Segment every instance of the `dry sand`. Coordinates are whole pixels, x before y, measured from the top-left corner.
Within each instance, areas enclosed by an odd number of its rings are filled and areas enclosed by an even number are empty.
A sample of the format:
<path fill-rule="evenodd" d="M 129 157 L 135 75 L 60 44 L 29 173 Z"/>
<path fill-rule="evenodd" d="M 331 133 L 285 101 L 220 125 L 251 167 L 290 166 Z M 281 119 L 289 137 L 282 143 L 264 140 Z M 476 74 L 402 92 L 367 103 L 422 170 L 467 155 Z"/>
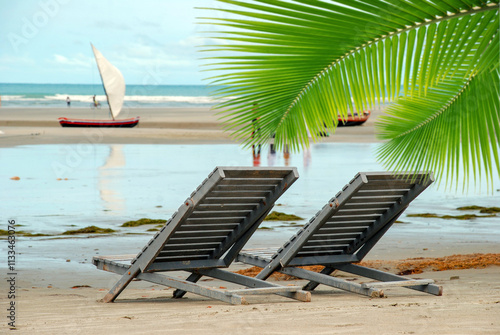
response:
<path fill-rule="evenodd" d="M 387 298 L 373 299 L 321 286 L 312 296 L 312 302 L 302 303 L 275 296 L 260 296 L 248 298 L 250 305 L 234 306 L 190 294 L 181 300 L 169 299 L 173 290 L 142 282 L 133 282 L 114 304 L 98 302 L 119 277 L 87 266 L 85 273 L 57 271 L 40 263 L 39 271 L 24 270 L 20 274 L 16 301 L 17 307 L 16 334 L 144 334 L 198 334 L 202 332 L 209 334 L 341 334 L 365 333 L 376 334 L 500 334 L 500 267 L 492 266 L 485 269 L 456 270 L 437 272 L 426 272 L 411 277 L 433 279 L 444 288 L 444 296 L 438 297 L 402 288 L 385 289 Z M 222 131 L 213 112 L 207 109 L 136 109 L 127 111 L 128 116 L 141 116 L 140 126 L 133 129 L 106 129 L 102 130 L 64 129 L 58 125 L 57 118 L 63 116 L 82 118 L 106 118 L 105 111 L 92 111 L 74 108 L 53 109 L 0 108 L 0 147 L 58 143 L 191 143 L 195 144 L 216 143 L 230 143 L 230 137 Z M 370 120 L 361 127 L 338 129 L 337 134 L 326 139 L 331 142 L 376 142 L 373 125 L 380 112 L 375 111 Z M 500 246 L 489 246 L 488 250 L 482 250 L 480 245 L 466 249 L 461 244 L 441 249 L 436 256 L 469 252 L 500 252 Z M 390 251 L 372 255 L 384 259 L 416 257 L 413 250 L 398 249 L 397 255 Z M 8 299 L 3 292 L 0 299 L 3 312 L 0 332 L 7 331 L 6 310 Z M 203 283 L 213 287 L 230 286 L 225 283 L 208 280 Z M 41 278 L 59 279 L 58 285 L 47 285 Z M 89 287 L 71 289 L 75 282 Z M 294 284 L 288 281 L 282 285 Z"/>
<path fill-rule="evenodd" d="M 117 303 L 107 304 L 98 301 L 106 292 L 97 288 L 60 289 L 38 288 L 23 289 L 19 294 L 18 333 L 25 334 L 165 334 L 197 334 L 201 332 L 208 334 L 438 334 L 500 334 L 500 323 L 498 317 L 500 313 L 500 266 L 484 269 L 425 273 L 426 277 L 430 276 L 445 288 L 444 295 L 439 297 L 418 293 L 401 288 L 385 291 L 388 298 L 372 299 L 322 287 L 312 295 L 312 302 L 305 303 L 289 300 L 276 296 L 260 296 L 249 299 L 250 304 L 234 306 L 197 296 L 191 295 L 181 300 L 170 299 L 173 289 L 164 289 L 159 286 L 141 289 L 128 288 Z M 213 281 L 203 284 L 218 286 Z"/>

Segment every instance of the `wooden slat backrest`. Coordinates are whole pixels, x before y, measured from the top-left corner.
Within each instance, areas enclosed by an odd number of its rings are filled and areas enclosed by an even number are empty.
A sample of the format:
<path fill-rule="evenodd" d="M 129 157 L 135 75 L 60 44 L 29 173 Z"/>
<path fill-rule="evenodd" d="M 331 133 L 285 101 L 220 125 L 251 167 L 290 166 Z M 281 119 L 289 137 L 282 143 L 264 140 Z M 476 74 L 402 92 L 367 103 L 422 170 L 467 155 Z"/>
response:
<path fill-rule="evenodd" d="M 298 177 L 296 168 L 232 168 L 217 167 L 209 176 L 191 195 L 165 225 L 131 263 L 142 261 L 141 268 L 145 271 L 162 271 L 196 267 L 206 261 L 210 264 L 218 264 L 210 261 L 219 259 L 246 233 L 251 229 L 256 229 L 255 224 L 259 224 L 263 215 L 269 211 L 279 197 Z"/>

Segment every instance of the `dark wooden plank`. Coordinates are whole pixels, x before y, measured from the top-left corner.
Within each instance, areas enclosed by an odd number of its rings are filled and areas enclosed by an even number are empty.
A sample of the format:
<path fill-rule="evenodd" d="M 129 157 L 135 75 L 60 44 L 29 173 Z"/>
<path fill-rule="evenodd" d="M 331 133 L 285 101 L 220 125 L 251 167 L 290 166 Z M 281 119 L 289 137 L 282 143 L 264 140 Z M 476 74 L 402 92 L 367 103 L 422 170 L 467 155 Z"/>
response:
<path fill-rule="evenodd" d="M 188 226 L 192 224 L 202 224 L 221 223 L 236 224 L 240 222 L 246 217 L 244 216 L 240 216 L 238 217 L 211 217 L 197 218 L 193 218 L 187 219 L 185 224 L 181 225 L 183 226 L 178 229 L 181 229 L 186 226 Z"/>
<path fill-rule="evenodd" d="M 357 195 L 351 198 L 348 203 L 351 204 L 360 203 L 362 204 L 368 201 L 373 202 L 381 201 L 379 202 L 395 201 L 399 200 L 404 195 L 402 194 L 400 195 L 393 195 L 373 196 L 364 196 Z"/>
<path fill-rule="evenodd" d="M 385 201 L 379 201 L 381 202 L 376 202 L 356 203 L 351 203 L 349 202 L 343 205 L 343 208 L 351 210 L 352 209 L 360 209 L 379 208 L 385 208 L 390 207 L 398 202 L 394 201 L 389 201 L 383 202 Z"/>
<path fill-rule="evenodd" d="M 160 257 L 156 257 L 154 261 L 152 267 L 154 267 L 154 263 L 169 262 L 177 261 L 181 261 L 200 260 L 209 259 L 211 258 L 207 255 L 188 255 L 182 256 L 183 255 L 179 256 Z M 188 267 L 187 264 L 186 267 Z"/>
<path fill-rule="evenodd" d="M 358 236 L 360 236 L 361 232 L 352 232 L 350 233 L 341 233 L 337 234 L 325 233 L 326 234 L 317 233 L 311 236 L 309 240 L 309 242 L 311 242 L 315 240 L 320 240 L 339 239 L 343 238 L 348 239 L 357 239 Z"/>
<path fill-rule="evenodd" d="M 174 261 L 164 261 L 156 263 L 146 269 L 145 268 L 145 272 L 166 271 L 185 270 L 192 269 L 211 268 L 215 267 L 218 268 L 222 267 L 227 269 L 227 265 L 222 261 L 224 260 L 207 258 L 205 256 L 200 260 L 192 260 L 186 261 L 177 259 Z"/>
<path fill-rule="evenodd" d="M 332 255 L 313 255 L 300 257 L 296 257 L 290 261 L 289 266 L 294 266 L 317 265 L 321 265 L 340 264 L 354 262 L 359 261 L 355 255 L 344 254 L 338 253 L 340 254 L 333 255 L 336 257 L 332 257 Z"/>
<path fill-rule="evenodd" d="M 213 248 L 217 247 L 220 243 L 216 242 L 203 242 L 199 243 L 179 244 L 166 244 L 162 249 L 163 251 L 172 250 L 188 250 L 201 249 L 205 248 L 206 249 Z"/>
<path fill-rule="evenodd" d="M 361 232 L 365 231 L 368 227 L 369 226 L 362 226 L 358 227 L 351 227 L 331 228 L 322 228 L 318 230 L 317 234 L 339 233 L 346 233 Z"/>
<path fill-rule="evenodd" d="M 265 197 L 273 191 L 265 190 L 238 190 L 236 191 L 213 191 L 208 194 L 208 197 L 213 198 L 225 198 L 230 197 L 228 198 L 243 197 Z"/>
<path fill-rule="evenodd" d="M 306 257 L 315 256 L 334 255 L 339 255 L 343 253 L 343 251 L 341 250 L 324 250 L 316 251 L 310 250 L 308 251 L 299 251 L 296 255 L 296 257 Z"/>
<path fill-rule="evenodd" d="M 402 181 L 416 183 L 421 183 L 428 178 L 428 173 L 422 173 L 400 174 L 402 175 L 396 174 L 375 174 L 365 173 L 366 178 L 369 182 L 384 181 Z"/>
<path fill-rule="evenodd" d="M 209 255 L 216 249 L 214 248 L 208 248 L 204 249 L 197 249 L 175 250 L 165 250 L 160 252 L 158 256 L 158 257 L 165 258 L 173 256 L 184 256 L 182 255 L 189 256 L 196 256 Z"/>
<path fill-rule="evenodd" d="M 247 183 L 249 184 L 233 185 L 219 185 L 214 188 L 214 190 L 219 191 L 239 191 L 246 190 L 250 191 L 253 190 L 257 190 L 264 191 L 262 190 L 272 191 L 276 188 L 275 184 L 261 184 L 263 185 L 255 184 L 251 184 Z"/>
<path fill-rule="evenodd" d="M 390 190 L 358 190 L 354 196 L 372 196 L 391 195 L 401 195 L 405 194 L 409 190 L 407 189 L 392 189 Z"/>
<path fill-rule="evenodd" d="M 225 179 L 220 182 L 219 185 L 246 185 L 250 184 L 259 185 L 277 185 L 281 182 L 281 178 L 276 179 L 270 178 L 251 178 L 253 179 L 247 178 L 232 178 L 230 179 Z"/>
<path fill-rule="evenodd" d="M 181 227 L 176 232 L 197 231 L 226 230 L 233 229 L 239 225 L 239 223 L 212 223 L 214 224 L 207 223 L 204 223 L 200 224 L 186 224 Z"/>
<path fill-rule="evenodd" d="M 328 228 L 342 227 L 359 226 L 368 226 L 374 222 L 376 221 L 374 220 L 351 220 L 347 221 L 328 221 L 321 227 Z"/>
<path fill-rule="evenodd" d="M 339 210 L 337 215 L 347 215 L 364 214 L 368 213 L 373 214 L 381 214 L 388 210 L 390 208 L 385 206 L 380 207 L 357 208 L 352 208 L 342 207 L 344 208 Z"/>
<path fill-rule="evenodd" d="M 249 170 L 229 169 L 224 171 L 225 179 L 241 178 L 245 178 L 249 179 L 254 178 L 279 179 L 283 179 L 290 173 L 290 169 L 253 169 Z"/>
<path fill-rule="evenodd" d="M 209 231 L 209 230 L 187 231 L 178 231 L 171 237 L 182 237 L 186 238 L 191 237 L 215 237 L 226 236 L 233 231 L 231 230 L 233 229 L 227 229 L 225 230 L 213 230 Z"/>
<path fill-rule="evenodd" d="M 401 189 L 410 189 L 413 185 L 412 183 L 398 182 L 375 182 L 373 183 L 365 184 L 360 190 L 382 190 Z"/>
<path fill-rule="evenodd" d="M 201 204 L 197 206 L 196 206 L 195 210 L 199 212 L 202 211 L 216 211 L 220 210 L 235 211 L 248 210 L 252 211 L 256 208 L 256 204 Z"/>
<path fill-rule="evenodd" d="M 356 240 L 356 238 L 352 237 L 354 238 L 331 238 L 325 239 L 307 240 L 309 241 L 303 245 L 305 246 L 309 246 L 324 245 L 333 244 L 334 242 L 344 244 L 348 244 Z"/>
<path fill-rule="evenodd" d="M 305 252 L 306 251 L 312 251 L 329 250 L 333 250 L 337 251 L 338 250 L 342 250 L 348 247 L 349 245 L 350 244 L 333 243 L 329 243 L 331 244 L 313 245 L 303 245 L 299 252 L 301 251 Z"/>
<path fill-rule="evenodd" d="M 245 217 L 252 211 L 250 210 L 234 210 L 202 211 L 198 211 L 196 210 L 191 214 L 190 219 L 211 218 L 220 218 L 241 217 Z"/>
<path fill-rule="evenodd" d="M 173 237 L 169 239 L 169 242 L 174 244 L 178 244 L 199 243 L 205 243 L 216 242 L 220 243 L 222 241 L 227 237 L 225 236 L 215 236 L 211 237 L 191 237 L 187 238 L 183 237 Z"/>
<path fill-rule="evenodd" d="M 257 205 L 262 202 L 265 198 L 263 197 L 229 197 L 225 198 L 219 197 L 207 197 L 200 203 L 203 204 L 217 204 L 221 205 L 230 204 L 252 204 Z"/>
<path fill-rule="evenodd" d="M 356 220 L 374 220 L 378 219 L 381 215 L 382 214 L 374 214 L 370 213 L 368 214 L 348 215 L 339 215 L 337 214 L 331 217 L 328 221 L 329 222 L 349 221 Z"/>

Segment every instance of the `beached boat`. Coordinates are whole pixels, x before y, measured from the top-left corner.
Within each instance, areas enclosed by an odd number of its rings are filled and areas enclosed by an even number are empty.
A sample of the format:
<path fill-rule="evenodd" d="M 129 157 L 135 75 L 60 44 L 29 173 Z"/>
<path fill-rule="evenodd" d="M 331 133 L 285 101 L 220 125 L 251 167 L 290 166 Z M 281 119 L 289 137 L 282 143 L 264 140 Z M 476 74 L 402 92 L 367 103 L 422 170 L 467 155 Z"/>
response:
<path fill-rule="evenodd" d="M 108 102 L 111 118 L 110 120 L 75 119 L 63 117 L 59 118 L 59 122 L 62 127 L 133 127 L 137 125 L 139 121 L 139 117 L 118 120 L 116 118 L 122 110 L 125 93 L 125 82 L 123 76 L 119 70 L 114 66 L 91 44 Z"/>
<path fill-rule="evenodd" d="M 59 118 L 60 126 L 67 127 L 130 127 L 128 128 L 134 127 L 139 123 L 139 117 L 132 118 L 119 120 L 103 120 L 81 119 L 75 119 L 63 117 Z"/>
<path fill-rule="evenodd" d="M 360 125 L 367 121 L 371 113 L 370 111 L 364 111 L 361 116 L 357 113 L 352 114 L 348 114 L 348 115 L 347 119 L 343 118 L 339 116 L 338 118 L 338 122 L 337 127 L 352 126 Z"/>

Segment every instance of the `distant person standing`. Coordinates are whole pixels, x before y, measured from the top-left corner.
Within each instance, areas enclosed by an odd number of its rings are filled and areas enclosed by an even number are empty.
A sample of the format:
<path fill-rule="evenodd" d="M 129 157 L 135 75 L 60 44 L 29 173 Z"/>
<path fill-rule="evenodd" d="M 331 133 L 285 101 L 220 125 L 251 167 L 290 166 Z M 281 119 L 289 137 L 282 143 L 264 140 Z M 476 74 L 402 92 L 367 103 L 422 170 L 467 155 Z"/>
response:
<path fill-rule="evenodd" d="M 251 137 L 253 140 L 254 136 L 260 137 L 260 130 L 259 121 L 260 117 L 256 115 L 254 119 L 252 121 L 252 131 Z M 261 148 L 261 144 L 257 144 L 257 154 L 256 151 L 256 146 L 254 143 L 252 146 L 253 155 L 255 156 L 256 154 L 260 156 Z M 254 102 L 252 110 L 255 115 L 256 113 L 258 108 L 258 104 Z"/>
<path fill-rule="evenodd" d="M 71 101 L 70 97 L 68 95 L 66 99 L 67 105 L 67 107 L 70 107 Z"/>

